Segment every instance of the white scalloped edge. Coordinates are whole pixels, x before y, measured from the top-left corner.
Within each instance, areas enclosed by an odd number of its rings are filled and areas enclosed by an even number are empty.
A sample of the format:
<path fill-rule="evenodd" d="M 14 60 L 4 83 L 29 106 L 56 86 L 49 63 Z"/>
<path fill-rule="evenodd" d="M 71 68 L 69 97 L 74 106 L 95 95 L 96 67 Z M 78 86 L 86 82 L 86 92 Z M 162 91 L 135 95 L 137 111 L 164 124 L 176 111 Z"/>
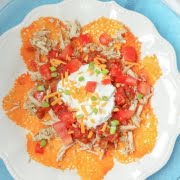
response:
<path fill-rule="evenodd" d="M 144 21 L 150 26 L 153 32 L 153 35 L 157 37 L 159 41 L 163 42 L 164 46 L 167 46 L 169 50 L 172 54 L 173 56 L 171 64 L 171 70 L 172 68 L 171 75 L 172 73 L 174 78 L 175 76 L 175 81 L 179 90 L 180 90 L 180 77 L 179 73 L 177 69 L 176 58 L 175 52 L 172 46 L 160 35 L 151 21 L 143 15 L 133 11 L 128 10 L 120 6 L 116 3 L 114 1 L 106 2 L 102 2 L 95 0 L 90 0 L 94 2 L 101 3 L 103 7 L 104 6 L 109 6 L 115 8 L 117 11 L 129 14 L 131 16 L 139 16 L 143 17 Z M 175 142 L 176 139 L 180 133 L 180 117 L 179 120 L 179 124 L 177 124 L 177 130 L 171 138 L 170 144 L 169 145 L 166 150 L 166 154 L 163 154 L 164 158 L 161 159 L 158 164 L 147 171 L 142 173 L 137 179 L 139 180 L 141 179 L 145 179 L 149 176 L 157 171 L 165 165 L 169 158 L 172 152 Z M 22 27 L 26 24 L 33 14 L 34 13 L 40 11 L 40 9 L 49 6 L 53 6 L 54 4 L 49 4 L 51 5 L 45 5 L 35 8 L 29 13 L 28 14 L 20 24 L 9 30 L 3 34 L 0 38 L 1 42 L 2 41 L 8 36 L 8 34 L 13 32 L 13 31 Z M 14 179 L 21 180 L 23 179 L 20 176 L 15 170 L 8 159 L 7 155 L 6 154 L 1 152 L 0 155 L 7 167 L 7 168 Z M 74 0 L 67 0 L 63 1 L 54 5 L 62 6 L 61 7 L 68 4 L 72 2 Z M 85 2 L 89 0 L 87 0 L 79 0 L 79 2 Z M 179 99 L 180 101 L 180 96 Z"/>

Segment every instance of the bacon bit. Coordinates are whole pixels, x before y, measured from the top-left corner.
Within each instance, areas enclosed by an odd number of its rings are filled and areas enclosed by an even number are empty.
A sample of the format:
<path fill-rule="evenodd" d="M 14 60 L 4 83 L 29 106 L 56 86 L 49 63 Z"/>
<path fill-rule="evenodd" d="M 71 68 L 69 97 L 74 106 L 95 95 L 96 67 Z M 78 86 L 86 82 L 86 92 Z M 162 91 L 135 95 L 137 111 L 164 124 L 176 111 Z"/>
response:
<path fill-rule="evenodd" d="M 85 132 L 85 127 L 83 121 L 81 119 L 80 125 L 81 129 L 81 133 L 84 134 Z"/>
<path fill-rule="evenodd" d="M 87 54 L 84 59 L 86 63 L 88 60 L 88 54 Z"/>
<path fill-rule="evenodd" d="M 67 83 L 68 79 L 68 72 L 65 72 L 65 80 Z"/>
<path fill-rule="evenodd" d="M 68 54 L 66 57 L 66 60 L 71 61 L 71 58 Z"/>
<path fill-rule="evenodd" d="M 91 123 L 94 124 L 95 122 L 95 120 L 94 119 L 90 119 Z"/>
<path fill-rule="evenodd" d="M 125 61 L 125 65 L 127 65 L 140 66 L 142 64 L 139 63 L 132 62 L 126 61 Z"/>
<path fill-rule="evenodd" d="M 108 122 L 105 122 L 101 130 L 103 132 L 105 132 L 106 128 L 107 128 Z"/>
<path fill-rule="evenodd" d="M 52 106 L 56 105 L 58 103 L 60 106 L 62 104 L 61 99 L 58 98 L 52 102 L 51 105 Z"/>
<path fill-rule="evenodd" d="M 120 110 L 118 108 L 114 108 L 113 112 L 118 112 Z"/>
<path fill-rule="evenodd" d="M 73 131 L 69 131 L 68 134 L 73 134 L 75 132 Z"/>
<path fill-rule="evenodd" d="M 81 105 L 81 107 L 82 111 L 86 114 L 84 115 L 88 115 L 88 113 L 84 105 Z"/>
<path fill-rule="evenodd" d="M 49 94 L 44 97 L 43 100 L 44 101 L 46 99 L 48 99 L 57 95 L 61 93 L 58 92 L 54 92 L 54 93 Z"/>
<path fill-rule="evenodd" d="M 87 138 L 89 138 L 90 139 L 93 135 L 93 131 L 90 131 Z"/>
<path fill-rule="evenodd" d="M 116 86 L 118 89 L 120 87 L 120 83 L 116 83 L 115 87 Z"/>
<path fill-rule="evenodd" d="M 62 72 L 61 75 L 62 85 L 64 88 L 64 77 Z"/>

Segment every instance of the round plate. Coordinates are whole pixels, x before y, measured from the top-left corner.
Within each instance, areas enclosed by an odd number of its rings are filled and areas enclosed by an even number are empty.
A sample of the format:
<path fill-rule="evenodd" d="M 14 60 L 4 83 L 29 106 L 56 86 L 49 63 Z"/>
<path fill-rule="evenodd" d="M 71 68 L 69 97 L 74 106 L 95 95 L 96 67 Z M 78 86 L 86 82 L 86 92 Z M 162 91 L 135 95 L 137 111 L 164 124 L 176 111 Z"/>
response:
<path fill-rule="evenodd" d="M 82 25 L 94 20 L 102 16 L 119 20 L 128 26 L 137 37 L 142 44 L 142 58 L 146 55 L 156 54 L 163 74 L 156 84 L 152 101 L 152 106 L 158 119 L 158 135 L 156 144 L 152 152 L 146 155 L 136 162 L 128 164 L 122 164 L 115 162 L 114 168 L 108 172 L 104 179 L 128 179 L 132 180 L 139 179 L 137 180 L 144 179 L 161 168 L 168 160 L 172 151 L 176 138 L 180 132 L 179 113 L 178 115 L 180 104 L 180 96 L 178 92 L 180 92 L 180 77 L 177 70 L 175 53 L 171 45 L 159 35 L 153 24 L 144 16 L 134 12 L 125 9 L 121 7 L 114 2 L 107 2 L 105 3 L 94 0 L 68 0 L 58 4 L 41 6 L 31 11 L 26 17 L 21 24 L 8 31 L 0 37 L 0 51 L 1 57 L 7 58 L 3 61 L 1 61 L 0 72 L 1 81 L 0 98 L 1 100 L 5 96 L 12 86 L 15 79 L 20 74 L 26 71 L 26 68 L 19 53 L 21 45 L 20 32 L 21 28 L 28 25 L 38 18 L 44 16 L 53 16 L 65 20 L 78 19 Z M 27 179 L 25 180 L 40 179 L 47 180 L 51 179 L 55 180 L 60 179 L 80 179 L 80 178 L 75 171 L 62 171 L 44 166 L 34 161 L 28 163 L 29 157 L 26 151 L 26 131 L 23 129 L 17 126 L 9 120 L 2 109 L 2 101 L 0 106 L 0 117 L 1 121 L 0 128 L 0 156 L 4 161 L 9 171 L 15 179 Z"/>

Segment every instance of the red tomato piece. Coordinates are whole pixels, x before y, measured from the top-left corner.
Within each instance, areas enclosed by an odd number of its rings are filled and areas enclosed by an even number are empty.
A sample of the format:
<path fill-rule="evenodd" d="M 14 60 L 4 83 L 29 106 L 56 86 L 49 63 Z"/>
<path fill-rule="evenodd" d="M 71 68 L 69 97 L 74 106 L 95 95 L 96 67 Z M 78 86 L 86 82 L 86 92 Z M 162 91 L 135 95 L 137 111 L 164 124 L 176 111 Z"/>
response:
<path fill-rule="evenodd" d="M 122 47 L 121 51 L 122 55 L 126 61 L 136 62 L 137 60 L 137 53 L 135 48 L 131 46 L 124 46 L 126 47 Z"/>
<path fill-rule="evenodd" d="M 103 45 L 107 46 L 112 40 L 112 39 L 108 34 L 104 33 L 102 33 L 99 38 L 100 43 Z"/>
<path fill-rule="evenodd" d="M 83 134 L 81 133 L 81 129 L 77 127 L 78 128 L 74 128 L 71 130 L 75 132 L 72 134 L 73 138 L 78 139 L 80 139 L 81 138 Z"/>
<path fill-rule="evenodd" d="M 122 73 L 122 67 L 121 69 L 120 65 L 114 64 L 112 65 L 111 66 L 110 71 L 110 75 L 114 77 L 117 77 L 121 75 Z"/>
<path fill-rule="evenodd" d="M 115 81 L 118 83 L 120 83 L 131 86 L 136 86 L 137 84 L 137 79 L 133 77 L 126 75 L 121 75 L 117 77 L 116 77 Z"/>
<path fill-rule="evenodd" d="M 101 81 L 103 85 L 106 85 L 111 84 L 111 79 L 105 79 Z"/>
<path fill-rule="evenodd" d="M 47 63 L 45 64 L 41 66 L 40 65 L 39 71 L 42 77 L 46 80 L 50 80 L 52 77 L 51 76 L 50 65 L 51 64 Z"/>
<path fill-rule="evenodd" d="M 33 97 L 40 102 L 42 101 L 45 95 L 44 92 L 39 92 L 35 91 L 33 94 Z"/>
<path fill-rule="evenodd" d="M 39 142 L 37 142 L 35 148 L 35 152 L 41 154 L 45 153 L 44 152 L 44 149 L 45 148 L 41 147 Z"/>
<path fill-rule="evenodd" d="M 59 55 L 59 51 L 57 50 L 53 50 L 49 51 L 47 58 L 48 56 L 48 60 L 49 59 L 57 58 Z"/>
<path fill-rule="evenodd" d="M 96 87 L 96 85 L 97 83 L 93 81 L 88 81 L 85 88 L 86 90 L 87 91 L 93 93 L 95 91 Z"/>
<path fill-rule="evenodd" d="M 68 45 L 63 49 L 61 54 L 60 57 L 62 59 L 66 60 L 67 56 L 70 56 L 68 57 L 72 56 L 73 52 L 73 49 L 71 45 L 70 44 Z"/>
<path fill-rule="evenodd" d="M 71 112 L 65 111 L 64 112 L 62 111 L 63 112 L 59 113 L 58 117 L 61 121 L 62 122 L 65 124 L 68 129 L 72 124 L 73 123 L 75 122 L 75 118 L 74 120 L 73 115 Z"/>
<path fill-rule="evenodd" d="M 121 122 L 125 120 L 128 120 L 133 116 L 134 112 L 135 111 L 129 110 L 124 110 L 120 109 L 116 114 L 116 118 Z"/>
<path fill-rule="evenodd" d="M 143 95 L 145 96 L 146 95 L 150 94 L 151 87 L 149 83 L 145 82 L 140 82 L 137 87 L 137 91 Z"/>
<path fill-rule="evenodd" d="M 81 34 L 79 38 L 80 38 L 80 42 L 82 46 L 87 44 L 91 42 L 91 38 L 89 34 L 87 33 L 85 34 Z"/>
<path fill-rule="evenodd" d="M 39 107 L 36 112 L 37 117 L 40 119 L 42 119 L 49 110 L 51 108 L 47 107 Z"/>
<path fill-rule="evenodd" d="M 73 142 L 72 138 L 70 134 L 68 134 L 68 131 L 64 123 L 60 121 L 58 122 L 54 124 L 53 123 L 53 127 L 58 135 L 61 139 L 64 144 L 64 145 L 68 145 L 72 143 Z"/>
<path fill-rule="evenodd" d="M 71 61 L 66 64 L 64 68 L 66 72 L 67 71 L 70 73 L 74 73 L 72 72 L 78 71 L 82 64 L 81 61 L 80 61 L 77 59 L 72 59 Z"/>
<path fill-rule="evenodd" d="M 117 88 L 117 90 L 115 94 L 115 101 L 117 105 L 122 105 L 126 102 L 125 98 L 126 100 L 126 96 L 124 91 L 122 87 L 118 87 L 120 88 Z"/>

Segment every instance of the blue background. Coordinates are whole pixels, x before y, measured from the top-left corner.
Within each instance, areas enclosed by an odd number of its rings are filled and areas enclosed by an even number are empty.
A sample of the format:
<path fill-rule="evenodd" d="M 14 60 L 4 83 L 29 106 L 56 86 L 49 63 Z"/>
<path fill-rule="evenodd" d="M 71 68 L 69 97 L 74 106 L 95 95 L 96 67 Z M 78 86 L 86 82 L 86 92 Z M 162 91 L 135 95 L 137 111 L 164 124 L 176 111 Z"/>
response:
<path fill-rule="evenodd" d="M 117 3 L 126 8 L 132 10 L 139 12 L 143 14 L 149 18 L 155 25 L 161 35 L 165 38 L 172 44 L 176 51 L 178 68 L 180 71 L 180 16 L 176 14 L 168 8 L 164 2 L 160 0 L 116 0 Z M 0 35 L 7 30 L 12 27 L 21 22 L 24 17 L 31 9 L 40 5 L 60 2 L 60 0 L 6 0 L 10 1 L 5 7 L 0 10 Z M 180 137 L 178 137 L 171 157 L 167 164 L 159 171 L 150 177 L 149 176 L 148 180 L 180 180 Z M 11 180 L 13 179 L 7 170 L 2 160 L 0 160 L 0 180 Z M 0 0 L 0 6 L 2 1 Z"/>

